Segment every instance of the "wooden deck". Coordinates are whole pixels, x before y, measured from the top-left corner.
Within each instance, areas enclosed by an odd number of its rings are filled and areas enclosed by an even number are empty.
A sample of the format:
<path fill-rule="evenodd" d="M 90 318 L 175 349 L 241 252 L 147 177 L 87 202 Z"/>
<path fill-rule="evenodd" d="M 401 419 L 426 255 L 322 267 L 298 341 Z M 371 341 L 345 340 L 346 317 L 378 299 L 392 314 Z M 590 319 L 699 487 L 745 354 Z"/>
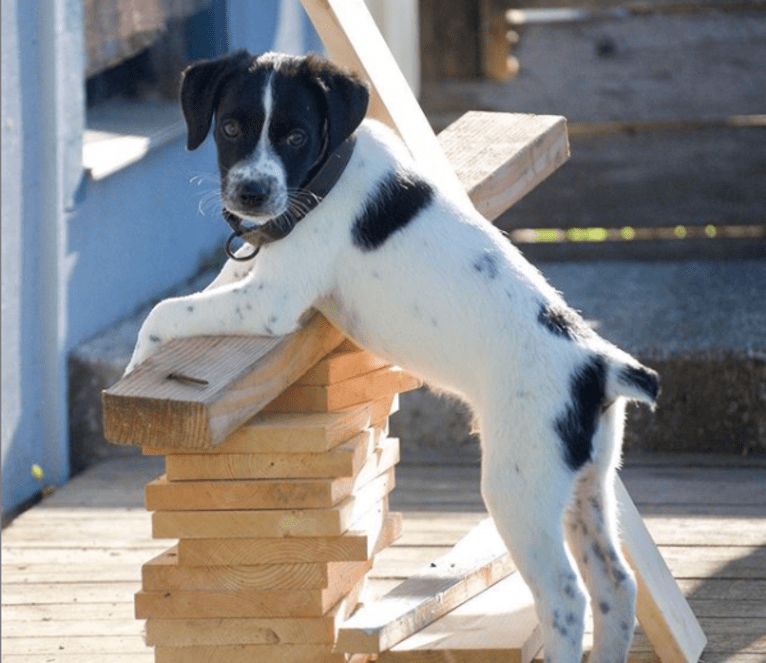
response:
<path fill-rule="evenodd" d="M 10 663 L 137 663 L 153 661 L 153 651 L 142 643 L 143 623 L 133 619 L 133 595 L 140 587 L 140 565 L 168 547 L 170 542 L 151 540 L 149 515 L 143 508 L 143 485 L 161 473 L 161 459 L 132 457 L 106 461 L 92 468 L 14 521 L 2 533 L 2 661 Z M 689 456 L 629 461 L 622 476 L 661 551 L 700 620 L 709 642 L 701 660 L 708 662 L 759 663 L 766 661 L 766 459 L 726 460 Z M 373 590 L 381 593 L 443 553 L 485 515 L 478 491 L 478 467 L 401 465 L 397 470 L 397 488 L 391 498 L 392 508 L 405 513 L 404 534 L 394 547 L 379 555 L 373 570 Z M 639 661 L 655 660 L 640 634 L 633 645 Z"/>

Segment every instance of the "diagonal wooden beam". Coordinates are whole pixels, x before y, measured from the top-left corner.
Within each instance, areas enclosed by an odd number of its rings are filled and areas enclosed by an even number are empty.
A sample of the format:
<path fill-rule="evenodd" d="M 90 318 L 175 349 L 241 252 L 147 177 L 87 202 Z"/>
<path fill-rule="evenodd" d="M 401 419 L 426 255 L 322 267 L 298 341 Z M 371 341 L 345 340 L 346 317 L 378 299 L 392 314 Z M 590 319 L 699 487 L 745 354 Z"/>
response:
<path fill-rule="evenodd" d="M 637 577 L 638 584 L 637 617 L 655 652 L 663 663 L 696 663 L 699 659 L 707 640 L 695 616 L 667 566 L 622 481 L 618 477 L 616 485 L 620 525 L 624 552 Z"/>
<path fill-rule="evenodd" d="M 395 645 L 514 572 L 515 567 L 504 544 L 500 538 L 492 520 L 488 518 L 480 523 L 456 544 L 452 550 L 400 584 L 379 600 L 364 606 L 342 625 L 337 637 L 336 650 L 348 653 L 380 653 Z"/>
<path fill-rule="evenodd" d="M 300 0 L 333 61 L 360 74 L 371 83 L 371 103 L 368 115 L 385 123 L 398 132 L 415 159 L 430 176 L 443 186 L 448 187 L 458 195 L 464 191 L 452 167 L 444 154 L 426 117 L 367 8 L 362 0 Z"/>

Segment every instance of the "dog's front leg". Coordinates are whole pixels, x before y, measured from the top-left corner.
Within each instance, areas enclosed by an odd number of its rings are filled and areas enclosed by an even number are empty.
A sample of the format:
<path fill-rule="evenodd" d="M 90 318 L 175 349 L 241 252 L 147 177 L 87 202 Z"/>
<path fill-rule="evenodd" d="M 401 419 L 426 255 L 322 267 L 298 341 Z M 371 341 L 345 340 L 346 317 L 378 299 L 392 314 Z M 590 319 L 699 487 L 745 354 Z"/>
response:
<path fill-rule="evenodd" d="M 302 316 L 312 305 L 311 298 L 301 296 L 299 289 L 275 291 L 262 281 L 258 282 L 251 278 L 246 278 L 242 281 L 183 297 L 164 300 L 153 309 L 142 326 L 131 360 L 126 369 L 127 374 L 152 354 L 163 344 L 172 339 L 204 335 L 283 335 L 298 330 Z"/>

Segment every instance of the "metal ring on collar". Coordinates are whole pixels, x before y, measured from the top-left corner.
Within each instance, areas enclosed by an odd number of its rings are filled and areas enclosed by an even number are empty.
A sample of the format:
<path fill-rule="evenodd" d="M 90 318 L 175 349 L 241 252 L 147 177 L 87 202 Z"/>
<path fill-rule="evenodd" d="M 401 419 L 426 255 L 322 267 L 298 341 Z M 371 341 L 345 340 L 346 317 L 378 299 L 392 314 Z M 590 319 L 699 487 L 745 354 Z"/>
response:
<path fill-rule="evenodd" d="M 254 247 L 253 252 L 249 255 L 241 256 L 237 256 L 231 245 L 233 240 L 240 237 L 241 233 L 234 231 L 229 237 L 226 242 L 225 247 L 226 254 L 233 260 L 243 262 L 251 260 L 257 255 L 260 250 L 261 246 Z"/>

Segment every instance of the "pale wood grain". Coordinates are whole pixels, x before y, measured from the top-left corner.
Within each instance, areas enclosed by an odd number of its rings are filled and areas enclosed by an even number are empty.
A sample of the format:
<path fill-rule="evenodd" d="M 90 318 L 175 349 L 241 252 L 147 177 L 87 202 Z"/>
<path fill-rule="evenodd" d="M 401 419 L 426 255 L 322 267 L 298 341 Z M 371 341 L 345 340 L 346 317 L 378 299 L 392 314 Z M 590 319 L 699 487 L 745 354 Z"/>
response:
<path fill-rule="evenodd" d="M 387 396 L 379 400 L 362 404 L 337 412 L 308 414 L 300 413 L 260 413 L 245 423 L 220 444 L 213 448 L 204 450 L 206 454 L 250 453 L 320 453 L 331 449 L 371 426 L 382 427 L 389 415 L 398 410 L 398 397 Z M 179 448 L 143 446 L 142 453 L 150 455 L 198 453 L 199 450 Z"/>
<path fill-rule="evenodd" d="M 391 647 L 511 573 L 515 567 L 491 520 L 487 519 L 468 534 L 446 555 L 433 562 L 376 602 L 366 605 L 346 622 L 339 631 L 337 647 L 340 651 L 363 653 L 379 653 Z"/>
<path fill-rule="evenodd" d="M 173 447 L 208 448 L 219 443 L 283 391 L 320 359 L 342 342 L 343 337 L 324 317 L 316 314 L 301 331 L 284 337 L 228 336 L 209 338 L 176 339 L 161 347 L 156 354 L 111 388 L 105 391 L 103 397 L 105 437 L 113 443 Z M 204 385 L 167 379 L 174 372 L 205 381 Z"/>
<path fill-rule="evenodd" d="M 399 439 L 385 439 L 370 455 L 357 476 L 328 479 L 318 478 L 297 479 L 293 478 L 219 480 L 211 481 L 170 481 L 164 475 L 146 485 L 146 508 L 155 511 L 196 511 L 262 509 L 313 509 L 333 506 L 350 496 L 354 490 L 362 487 L 379 475 L 393 467 L 399 459 Z"/>
<path fill-rule="evenodd" d="M 469 111 L 438 135 L 439 142 L 477 210 L 489 220 L 494 220 L 544 180 L 570 157 L 565 117 L 555 116 Z"/>
<path fill-rule="evenodd" d="M 638 583 L 637 616 L 655 651 L 664 663 L 696 663 L 705 647 L 707 640 L 694 614 L 646 528 L 622 481 L 617 479 L 617 494 L 623 549 L 634 572 Z"/>
<path fill-rule="evenodd" d="M 532 594 L 517 572 L 512 574 L 380 655 L 378 659 L 379 663 L 495 663 L 501 660 L 505 663 L 529 663 L 542 645 L 542 638 Z"/>

